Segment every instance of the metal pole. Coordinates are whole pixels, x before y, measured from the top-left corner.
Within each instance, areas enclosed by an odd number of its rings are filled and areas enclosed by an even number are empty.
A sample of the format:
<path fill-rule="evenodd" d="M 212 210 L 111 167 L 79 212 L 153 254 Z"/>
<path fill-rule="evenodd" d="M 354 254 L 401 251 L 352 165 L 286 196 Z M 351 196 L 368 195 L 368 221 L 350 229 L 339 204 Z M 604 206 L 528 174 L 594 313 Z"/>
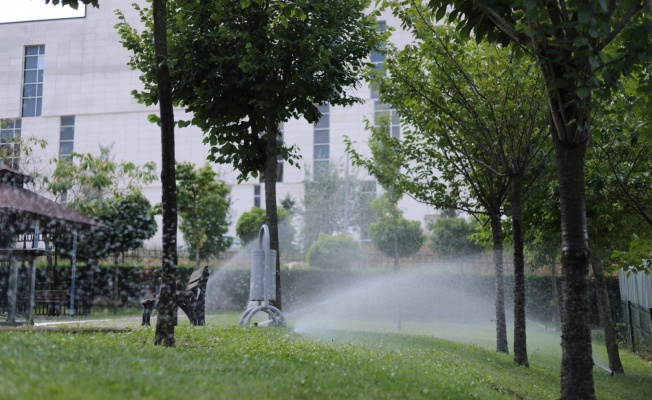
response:
<path fill-rule="evenodd" d="M 69 316 L 74 316 L 74 311 L 75 303 L 74 305 L 75 289 L 76 262 L 77 240 L 77 232 L 76 228 L 73 232 L 72 252 L 71 257 L 71 278 L 70 297 L 70 301 Z"/>
<path fill-rule="evenodd" d="M 36 256 L 34 255 L 31 260 L 30 267 L 28 293 L 27 325 L 31 325 L 35 322 L 33 320 L 34 314 L 34 305 L 35 307 L 34 298 L 35 289 L 36 271 Z M 38 249 L 40 230 L 39 222 L 35 220 L 34 225 L 34 236 L 32 246 L 33 249 Z"/>

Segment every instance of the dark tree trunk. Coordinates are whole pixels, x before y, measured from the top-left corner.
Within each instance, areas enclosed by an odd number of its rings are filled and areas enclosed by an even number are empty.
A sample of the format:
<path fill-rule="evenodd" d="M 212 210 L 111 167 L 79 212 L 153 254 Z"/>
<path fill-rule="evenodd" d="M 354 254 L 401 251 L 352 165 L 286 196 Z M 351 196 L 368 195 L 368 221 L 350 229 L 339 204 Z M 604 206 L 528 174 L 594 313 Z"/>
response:
<path fill-rule="evenodd" d="M 559 132 L 554 132 L 553 139 L 557 163 L 557 173 L 559 184 L 561 219 L 562 249 L 561 259 L 562 269 L 562 347 L 561 392 L 562 399 L 595 399 L 593 375 L 593 366 L 590 329 L 588 321 L 589 307 L 588 294 L 589 290 L 588 265 L 589 252 L 586 219 L 585 184 L 583 167 L 587 143 L 580 141 L 573 143 L 568 139 L 563 142 L 559 140 Z M 570 133 L 566 132 L 565 137 L 575 137 Z M 571 130 L 572 126 L 565 129 Z"/>
<path fill-rule="evenodd" d="M 612 316 L 610 302 L 602 265 L 597 256 L 592 255 L 590 259 L 596 283 L 596 290 L 598 305 L 598 310 L 601 324 L 604 330 L 605 340 L 609 363 L 609 367 L 612 372 L 618 374 L 624 374 L 624 369 L 620 359 L 615 325 Z"/>
<path fill-rule="evenodd" d="M 552 298 L 554 310 L 553 318 L 553 322 L 555 325 L 555 330 L 557 331 L 559 330 L 561 318 L 560 319 L 561 311 L 561 306 L 559 302 L 559 292 L 557 284 L 557 268 L 555 263 L 553 262 L 551 270 L 552 282 L 552 292 L 553 296 Z"/>
<path fill-rule="evenodd" d="M 177 252 L 177 207 L 175 161 L 174 117 L 169 69 L 167 62 L 167 30 L 166 21 L 167 13 L 166 0 L 153 0 L 154 36 L 157 83 L 159 94 L 162 158 L 161 176 L 162 190 L 162 216 L 163 220 L 162 239 L 163 254 L 162 267 L 162 278 L 156 327 L 155 340 L 155 345 L 175 346 L 175 336 L 174 332 L 177 311 L 176 296 Z"/>
<path fill-rule="evenodd" d="M 520 365 L 529 366 L 526 342 L 525 286 L 524 269 L 523 217 L 522 212 L 522 177 L 518 175 L 511 178 L 510 187 L 510 192 L 512 212 L 513 248 L 514 278 L 514 362 Z"/>
<path fill-rule="evenodd" d="M 495 284 L 496 296 L 495 300 L 496 312 L 496 329 L 497 351 L 508 354 L 508 346 L 506 326 L 505 308 L 504 303 L 504 285 L 503 262 L 503 235 L 501 221 L 499 213 L 494 213 L 489 216 L 491 226 L 493 241 L 493 262 L 495 270 Z"/>
<path fill-rule="evenodd" d="M 280 310 L 282 310 L 280 268 L 280 256 L 276 191 L 277 169 L 278 124 L 273 116 L 266 117 L 266 154 L 264 170 L 265 190 L 266 220 L 269 229 L 270 237 L 270 248 L 277 251 L 275 284 L 276 286 L 276 299 L 272 304 Z"/>

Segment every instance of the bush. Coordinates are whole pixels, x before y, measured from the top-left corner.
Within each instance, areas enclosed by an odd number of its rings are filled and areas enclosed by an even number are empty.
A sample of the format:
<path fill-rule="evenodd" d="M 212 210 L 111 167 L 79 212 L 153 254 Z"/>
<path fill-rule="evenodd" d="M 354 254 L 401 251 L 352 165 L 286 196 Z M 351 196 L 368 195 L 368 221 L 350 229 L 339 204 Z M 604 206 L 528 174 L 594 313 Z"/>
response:
<path fill-rule="evenodd" d="M 306 255 L 308 263 L 313 266 L 321 268 L 332 269 L 344 269 L 349 267 L 353 261 L 356 261 L 359 255 L 360 246 L 358 242 L 346 235 L 329 236 L 322 233 L 317 240 L 311 246 Z"/>
<path fill-rule="evenodd" d="M 428 243 L 430 249 L 441 257 L 455 257 L 461 255 L 477 254 L 482 252 L 482 247 L 472 241 L 469 237 L 475 230 L 474 224 L 468 222 L 464 219 L 459 217 L 445 217 L 435 220 L 431 227 L 432 235 Z"/>

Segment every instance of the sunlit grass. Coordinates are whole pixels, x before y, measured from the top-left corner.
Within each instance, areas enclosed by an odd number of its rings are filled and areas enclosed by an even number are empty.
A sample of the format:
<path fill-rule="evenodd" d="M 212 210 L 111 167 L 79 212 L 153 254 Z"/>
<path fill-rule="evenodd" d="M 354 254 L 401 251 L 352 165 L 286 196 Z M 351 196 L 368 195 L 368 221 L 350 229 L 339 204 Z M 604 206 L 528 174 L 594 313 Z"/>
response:
<path fill-rule="evenodd" d="M 191 327 L 181 312 L 176 333 L 177 345 L 174 349 L 153 346 L 154 327 L 140 327 L 138 317 L 119 316 L 112 325 L 130 328 L 122 333 L 74 334 L 84 326 L 105 326 L 105 319 L 97 319 L 94 323 L 65 324 L 59 332 L 0 332 L 0 399 L 247 399 L 254 398 L 277 399 L 299 398 L 406 399 L 494 399 L 506 398 L 529 399 L 554 399 L 559 397 L 560 354 L 558 334 L 533 327 L 528 330 L 531 368 L 515 366 L 509 355 L 497 354 L 490 323 L 470 324 L 437 321 L 403 321 L 401 333 L 395 333 L 395 321 L 343 321 L 330 327 L 297 333 L 291 317 L 289 328 L 238 327 L 239 312 L 208 315 L 206 327 Z M 652 365 L 624 350 L 622 355 L 627 375 L 615 377 L 596 367 L 594 373 L 599 399 L 647 399 L 652 390 Z M 476 344 L 457 343 L 432 337 L 437 335 L 452 336 L 456 331 L 461 341 L 475 337 Z M 596 343 L 594 353 L 596 360 L 606 360 L 602 344 Z"/>

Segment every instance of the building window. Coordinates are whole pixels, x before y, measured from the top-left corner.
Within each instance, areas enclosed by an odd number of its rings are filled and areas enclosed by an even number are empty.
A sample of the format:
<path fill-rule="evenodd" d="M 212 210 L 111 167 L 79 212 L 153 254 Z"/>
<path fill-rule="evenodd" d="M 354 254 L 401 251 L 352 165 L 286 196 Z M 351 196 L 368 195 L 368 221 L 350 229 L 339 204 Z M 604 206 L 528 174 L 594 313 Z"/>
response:
<path fill-rule="evenodd" d="M 261 207 L 261 185 L 254 185 L 254 207 Z"/>
<path fill-rule="evenodd" d="M 378 100 L 374 100 L 374 120 L 377 120 L 379 116 L 384 115 L 389 115 L 390 119 L 390 123 L 391 137 L 398 139 L 400 139 L 400 120 L 398 112 L 388 104 L 383 103 Z"/>
<path fill-rule="evenodd" d="M 60 147 L 59 158 L 70 158 L 71 155 L 74 149 L 74 142 L 75 116 L 62 116 L 60 122 Z"/>
<path fill-rule="evenodd" d="M 24 75 L 22 101 L 22 117 L 40 116 L 42 109 L 43 82 L 45 55 L 45 46 L 31 46 L 25 48 L 25 56 Z"/>
<path fill-rule="evenodd" d="M 318 122 L 314 125 L 314 172 L 315 174 L 328 168 L 329 165 L 330 151 L 329 128 L 330 124 L 330 108 L 328 104 L 324 105 L 319 105 L 318 108 L 322 116 Z"/>
<path fill-rule="evenodd" d="M 361 204 L 366 205 L 362 210 L 360 224 L 360 240 L 365 241 L 370 240 L 369 232 L 369 228 L 375 217 L 371 203 L 377 196 L 377 182 L 372 180 L 361 182 L 360 199 Z"/>
<path fill-rule="evenodd" d="M 374 64 L 375 68 L 380 71 L 381 75 L 385 76 L 384 63 L 386 57 L 383 51 L 384 49 L 384 44 L 381 44 L 379 50 L 372 50 L 370 57 L 371 63 Z M 370 88 L 371 94 L 371 99 L 379 99 L 379 92 L 377 87 L 375 84 L 371 84 Z M 379 21 L 377 27 L 377 32 L 386 32 L 386 23 L 383 21 Z"/>
<path fill-rule="evenodd" d="M 19 170 L 20 162 L 20 141 L 22 124 L 21 119 L 15 119 L 13 120 L 0 120 L 0 162 L 5 164 L 6 166 L 15 170 Z"/>

